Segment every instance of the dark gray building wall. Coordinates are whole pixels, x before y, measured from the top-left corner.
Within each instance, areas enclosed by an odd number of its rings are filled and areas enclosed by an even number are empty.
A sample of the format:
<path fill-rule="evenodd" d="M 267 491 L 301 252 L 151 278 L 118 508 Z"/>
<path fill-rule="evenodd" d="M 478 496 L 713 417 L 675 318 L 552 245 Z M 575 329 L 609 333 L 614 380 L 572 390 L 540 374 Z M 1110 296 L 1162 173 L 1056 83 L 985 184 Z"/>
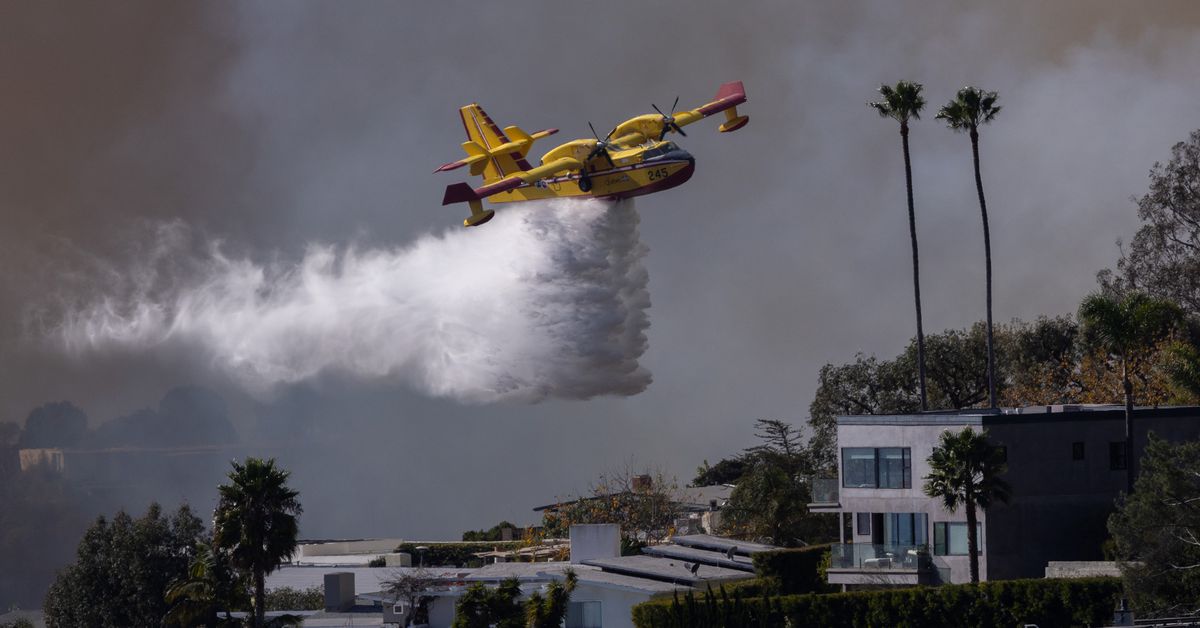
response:
<path fill-rule="evenodd" d="M 1110 469 L 1109 445 L 1124 439 L 1124 414 L 1122 410 L 1087 410 L 1083 411 L 983 416 L 983 425 L 992 440 L 1007 447 L 1009 470 L 1005 479 L 1014 487 L 1012 503 L 988 508 L 985 530 L 988 580 L 1043 576 L 1047 561 L 1102 560 L 1102 545 L 1108 537 L 1106 521 L 1115 507 L 1115 501 L 1125 487 L 1126 471 Z M 1200 408 L 1138 409 L 1134 415 L 1134 471 L 1151 432 L 1171 442 L 1200 439 Z M 1073 443 L 1084 442 L 1084 460 L 1073 460 Z"/>

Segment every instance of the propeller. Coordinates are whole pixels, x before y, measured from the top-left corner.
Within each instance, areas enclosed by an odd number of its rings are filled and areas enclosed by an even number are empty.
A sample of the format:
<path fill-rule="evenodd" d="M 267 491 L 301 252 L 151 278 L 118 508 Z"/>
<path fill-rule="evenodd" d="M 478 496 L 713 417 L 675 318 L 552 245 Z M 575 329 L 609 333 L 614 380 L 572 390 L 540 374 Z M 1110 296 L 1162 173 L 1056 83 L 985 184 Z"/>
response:
<path fill-rule="evenodd" d="M 610 167 L 616 167 L 609 153 L 610 139 L 612 131 L 601 140 L 589 120 L 589 127 L 597 141 L 595 148 L 589 154 L 587 158 L 588 161 L 599 155 L 603 155 L 610 165 Z"/>
<path fill-rule="evenodd" d="M 685 138 L 687 135 L 674 121 L 673 114 L 680 98 L 677 96 L 671 108 L 671 115 L 664 114 L 653 102 L 652 107 L 663 117 L 663 125 L 659 140 L 660 141 L 664 140 L 668 130 L 673 130 Z"/>

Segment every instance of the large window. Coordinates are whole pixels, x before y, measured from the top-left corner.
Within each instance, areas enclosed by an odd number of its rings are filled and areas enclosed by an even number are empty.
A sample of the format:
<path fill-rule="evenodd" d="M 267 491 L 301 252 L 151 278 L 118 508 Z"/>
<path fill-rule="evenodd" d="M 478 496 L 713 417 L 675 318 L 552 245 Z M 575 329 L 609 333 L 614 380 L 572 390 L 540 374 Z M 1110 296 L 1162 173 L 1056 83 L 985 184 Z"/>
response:
<path fill-rule="evenodd" d="M 883 537 L 886 545 L 901 546 L 922 546 L 927 544 L 927 515 L 923 513 L 885 513 L 883 518 L 884 530 Z"/>
<path fill-rule="evenodd" d="M 939 522 L 934 524 L 934 555 L 968 555 L 967 526 L 966 522 Z M 982 524 L 977 524 L 977 532 L 978 554 L 982 554 L 983 543 Z"/>
<path fill-rule="evenodd" d="M 850 488 L 911 488 L 911 448 L 843 448 L 842 452 L 843 462 L 843 486 Z"/>
<path fill-rule="evenodd" d="M 601 602 L 597 601 L 577 602 L 568 602 L 568 606 L 565 624 L 565 628 L 602 628 Z"/>

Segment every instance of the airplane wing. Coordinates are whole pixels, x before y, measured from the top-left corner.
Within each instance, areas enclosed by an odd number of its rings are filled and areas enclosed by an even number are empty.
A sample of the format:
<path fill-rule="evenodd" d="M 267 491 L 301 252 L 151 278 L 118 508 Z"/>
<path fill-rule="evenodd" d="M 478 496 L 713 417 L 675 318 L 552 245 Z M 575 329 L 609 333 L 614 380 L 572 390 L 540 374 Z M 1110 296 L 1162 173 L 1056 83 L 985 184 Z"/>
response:
<path fill-rule="evenodd" d="M 680 112 L 671 116 L 675 126 L 681 127 L 698 121 L 715 113 L 726 112 L 727 121 L 720 126 L 720 132 L 730 132 L 742 128 L 748 121 L 748 116 L 739 116 L 735 107 L 747 101 L 744 87 L 741 81 L 735 81 L 721 85 L 714 100 L 696 109 Z"/>
<path fill-rule="evenodd" d="M 567 156 L 529 170 L 512 174 L 500 181 L 472 189 L 468 184 L 462 183 L 454 184 L 447 187 L 443 200 L 443 205 L 463 202 L 476 201 L 552 176 L 558 173 L 582 168 L 583 164 L 579 160 Z"/>
<path fill-rule="evenodd" d="M 714 114 L 724 112 L 727 120 L 718 128 L 722 132 L 730 132 L 738 130 L 747 124 L 748 116 L 739 115 L 735 107 L 747 101 L 744 87 L 740 80 L 721 85 L 714 100 L 697 108 L 667 115 L 661 112 L 634 117 L 618 125 L 610 134 L 615 137 L 613 143 L 621 145 L 632 145 L 644 143 L 648 140 L 662 140 L 668 132 L 672 131 L 686 135 L 680 128 Z"/>

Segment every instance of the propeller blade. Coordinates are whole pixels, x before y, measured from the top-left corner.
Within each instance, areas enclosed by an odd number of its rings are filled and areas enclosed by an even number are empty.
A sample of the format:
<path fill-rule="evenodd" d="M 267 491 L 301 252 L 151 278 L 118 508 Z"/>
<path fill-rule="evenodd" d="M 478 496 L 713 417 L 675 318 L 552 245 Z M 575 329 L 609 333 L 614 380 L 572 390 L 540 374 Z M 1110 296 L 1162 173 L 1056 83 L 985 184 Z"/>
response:
<path fill-rule="evenodd" d="M 653 103 L 652 102 L 652 106 L 655 110 L 657 112 L 662 116 L 664 117 L 668 117 Z"/>
<path fill-rule="evenodd" d="M 590 121 L 588 123 L 594 137 L 599 141 L 599 139 L 598 135 L 595 130 L 594 127 Z"/>
<path fill-rule="evenodd" d="M 673 122 L 672 121 L 671 126 L 672 128 L 683 137 L 687 137 L 687 134 L 682 130 L 683 129 Z"/>
<path fill-rule="evenodd" d="M 672 114 L 673 114 L 679 101 L 679 96 L 677 96 L 672 106 L 671 110 Z"/>

